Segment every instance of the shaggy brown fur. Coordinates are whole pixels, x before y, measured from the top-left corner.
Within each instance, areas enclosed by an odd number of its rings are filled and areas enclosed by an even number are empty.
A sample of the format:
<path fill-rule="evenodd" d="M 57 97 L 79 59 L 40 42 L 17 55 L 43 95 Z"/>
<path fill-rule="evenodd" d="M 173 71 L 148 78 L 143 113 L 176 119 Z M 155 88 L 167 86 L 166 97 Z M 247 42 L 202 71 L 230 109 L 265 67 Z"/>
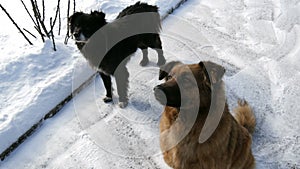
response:
<path fill-rule="evenodd" d="M 160 71 L 160 79 L 165 78 L 166 82 L 160 85 L 155 88 L 155 95 L 158 101 L 166 105 L 160 121 L 160 144 L 163 154 L 165 162 L 171 167 L 175 169 L 251 169 L 255 168 L 255 160 L 252 154 L 251 149 L 252 138 L 250 133 L 254 132 L 255 122 L 255 117 L 250 107 L 246 101 L 239 101 L 236 110 L 236 119 L 230 114 L 226 101 L 224 110 L 219 123 L 212 135 L 203 143 L 199 143 L 199 137 L 202 130 L 210 109 L 214 106 L 218 106 L 219 102 L 225 98 L 224 84 L 222 78 L 225 71 L 222 67 L 211 62 L 201 62 L 198 64 L 186 65 L 173 62 L 162 67 Z M 186 123 L 188 118 L 195 109 L 195 105 L 199 105 L 198 113 L 194 122 L 184 136 L 180 139 L 180 134 L 184 132 L 189 124 Z M 183 81 L 178 84 L 182 76 L 186 76 L 186 71 L 191 71 L 193 76 L 196 80 L 196 85 L 189 84 L 191 80 Z M 215 103 L 211 102 L 212 98 L 212 90 L 218 100 Z M 200 100 L 193 97 L 199 93 Z M 179 92 L 182 96 L 173 95 Z M 164 99 L 162 98 L 162 92 L 165 94 Z M 196 104 L 195 100 L 200 102 Z M 180 89 L 180 92 L 175 91 Z M 170 90 L 174 92 L 167 92 Z"/>
<path fill-rule="evenodd" d="M 235 118 L 238 122 L 240 124 L 246 128 L 250 133 L 251 135 L 254 131 L 254 128 L 256 124 L 256 121 L 254 116 L 251 108 L 246 101 L 239 100 L 238 103 L 238 108 L 237 106 L 234 110 L 235 114 Z"/>

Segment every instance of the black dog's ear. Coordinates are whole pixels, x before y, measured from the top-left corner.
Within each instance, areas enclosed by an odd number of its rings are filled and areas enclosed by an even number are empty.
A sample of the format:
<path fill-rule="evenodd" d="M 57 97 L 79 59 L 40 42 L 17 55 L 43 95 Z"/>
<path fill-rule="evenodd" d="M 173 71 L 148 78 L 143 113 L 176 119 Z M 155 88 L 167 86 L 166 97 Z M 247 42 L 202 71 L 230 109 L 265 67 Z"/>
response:
<path fill-rule="evenodd" d="M 183 64 L 181 62 L 177 61 L 172 61 L 160 67 L 159 74 L 159 80 L 161 80 L 168 76 L 169 72 L 171 71 L 173 67 L 179 64 Z"/>
<path fill-rule="evenodd" d="M 96 16 L 102 19 L 105 19 L 105 12 L 104 14 L 101 10 L 100 12 L 98 11 L 91 11 L 91 15 Z"/>
<path fill-rule="evenodd" d="M 223 76 L 225 72 L 225 71 L 224 67 L 221 66 L 215 63 L 209 61 L 205 62 L 200 61 L 199 65 L 201 68 L 206 70 L 205 74 L 208 79 L 210 79 L 211 84 L 215 84 L 221 81 Z"/>
<path fill-rule="evenodd" d="M 68 18 L 68 22 L 71 23 L 78 17 L 84 14 L 83 12 L 75 12 L 73 15 Z"/>

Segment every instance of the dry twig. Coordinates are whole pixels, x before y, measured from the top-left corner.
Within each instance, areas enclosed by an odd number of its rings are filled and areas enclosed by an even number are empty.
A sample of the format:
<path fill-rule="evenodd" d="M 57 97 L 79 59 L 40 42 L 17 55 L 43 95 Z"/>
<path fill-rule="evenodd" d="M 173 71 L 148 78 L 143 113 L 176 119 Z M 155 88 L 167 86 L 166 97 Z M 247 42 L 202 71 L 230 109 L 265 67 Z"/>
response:
<path fill-rule="evenodd" d="M 0 8 L 4 11 L 9 18 L 17 28 L 23 36 L 28 42 L 30 45 L 33 45 L 31 41 L 28 39 L 24 33 L 13 19 L 2 5 L 0 3 Z"/>

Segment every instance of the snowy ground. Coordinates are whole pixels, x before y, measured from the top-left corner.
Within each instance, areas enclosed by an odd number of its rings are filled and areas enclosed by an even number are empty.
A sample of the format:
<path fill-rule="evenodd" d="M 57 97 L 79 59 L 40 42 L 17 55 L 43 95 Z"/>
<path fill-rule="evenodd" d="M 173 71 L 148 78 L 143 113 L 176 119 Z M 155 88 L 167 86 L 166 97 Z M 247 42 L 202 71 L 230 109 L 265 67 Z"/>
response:
<path fill-rule="evenodd" d="M 226 83 L 228 102 L 232 108 L 238 98 L 245 98 L 254 108 L 257 119 L 257 127 L 253 137 L 253 151 L 259 169 L 290 168 L 300 168 L 300 127 L 298 123 L 300 119 L 298 100 L 300 100 L 300 87 L 296 84 L 300 79 L 299 68 L 300 56 L 300 5 L 299 1 L 277 0 L 257 0 L 253 1 L 241 0 L 228 1 L 224 0 L 190 0 L 164 21 L 162 35 L 163 47 L 167 60 L 180 60 L 187 63 L 193 63 L 202 60 L 210 60 L 223 65 L 227 71 L 224 79 Z M 158 69 L 155 65 L 156 52 L 149 52 L 152 62 L 145 68 L 137 66 L 142 56 L 139 50 L 132 58 L 128 65 L 130 73 L 130 105 L 125 109 L 119 109 L 117 105 L 103 104 L 101 98 L 104 94 L 104 89 L 99 76 L 56 116 L 45 122 L 41 128 L 6 159 L 0 163 L 0 168 L 168 168 L 164 163 L 161 157 L 158 144 L 158 124 L 162 107 L 154 99 L 151 88 L 159 83 L 157 76 Z M 14 28 L 1 29 L 0 40 L 1 55 L 0 60 L 0 76 L 1 80 L 0 91 L 0 136 L 1 140 L 0 147 L 1 151 L 38 120 L 50 109 L 72 91 L 72 83 L 76 86 L 91 75 L 91 71 L 70 40 L 68 47 L 62 44 L 63 36 L 58 41 L 59 52 L 52 52 L 51 44 L 48 40 L 44 45 L 26 46 L 23 41 L 13 42 L 21 35 L 17 36 L 9 32 Z M 118 2 L 104 1 L 97 3 L 93 0 L 78 4 L 78 8 L 87 11 L 91 9 L 100 8 L 110 15 L 110 20 L 124 7 L 135 2 L 129 1 L 122 1 Z M 175 5 L 175 1 L 153 1 L 152 4 L 158 4 L 164 12 L 170 7 L 168 3 Z"/>

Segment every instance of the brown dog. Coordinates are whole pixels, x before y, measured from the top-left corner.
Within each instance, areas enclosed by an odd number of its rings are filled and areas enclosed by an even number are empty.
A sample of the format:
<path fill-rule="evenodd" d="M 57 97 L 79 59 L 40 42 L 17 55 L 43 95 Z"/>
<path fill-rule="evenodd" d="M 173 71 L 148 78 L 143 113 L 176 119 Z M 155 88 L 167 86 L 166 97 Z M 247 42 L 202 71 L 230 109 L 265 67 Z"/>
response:
<path fill-rule="evenodd" d="M 230 114 L 226 101 L 224 86 L 222 79 L 225 71 L 223 67 L 211 62 L 201 62 L 198 64 L 185 65 L 179 62 L 171 62 L 161 67 L 159 79 L 165 79 L 166 82 L 154 88 L 156 99 L 162 104 L 166 106 L 162 115 L 160 125 L 160 144 L 163 154 L 165 162 L 171 167 L 175 169 L 251 169 L 255 168 L 255 160 L 252 154 L 251 149 L 252 138 L 251 135 L 254 130 L 255 124 L 255 117 L 250 107 L 246 101 L 239 101 L 238 106 L 235 110 L 236 113 L 235 118 Z"/>

